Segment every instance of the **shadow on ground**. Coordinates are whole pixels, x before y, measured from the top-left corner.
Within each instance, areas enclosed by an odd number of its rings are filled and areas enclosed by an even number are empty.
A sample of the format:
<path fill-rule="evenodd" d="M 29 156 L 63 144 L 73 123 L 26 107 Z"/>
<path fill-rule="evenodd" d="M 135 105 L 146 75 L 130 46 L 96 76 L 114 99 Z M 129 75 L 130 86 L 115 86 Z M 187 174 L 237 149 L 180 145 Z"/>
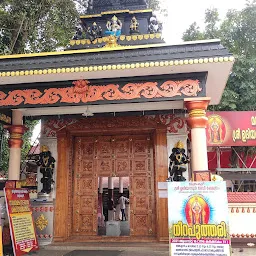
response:
<path fill-rule="evenodd" d="M 66 256 L 119 256 L 122 251 L 116 251 L 118 250 L 113 251 L 111 250 L 107 251 L 97 250 L 76 250 L 71 252 L 70 252 L 66 254 L 63 255 Z"/>

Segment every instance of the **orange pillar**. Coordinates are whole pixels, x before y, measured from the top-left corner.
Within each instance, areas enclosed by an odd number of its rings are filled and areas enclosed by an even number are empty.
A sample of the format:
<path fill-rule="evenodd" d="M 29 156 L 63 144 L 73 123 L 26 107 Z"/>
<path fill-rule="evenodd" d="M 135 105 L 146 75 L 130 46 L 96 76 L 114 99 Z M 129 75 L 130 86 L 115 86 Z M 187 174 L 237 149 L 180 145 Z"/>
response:
<path fill-rule="evenodd" d="M 203 98 L 188 98 L 184 100 L 184 104 L 186 109 L 188 110 L 188 114 L 187 123 L 191 131 L 191 166 L 193 178 L 196 180 L 210 180 L 208 169 L 207 145 L 206 130 L 207 122 L 208 118 L 206 116 L 206 111 L 211 98 L 205 97 Z M 194 175 L 195 172 L 200 174 Z"/>
<path fill-rule="evenodd" d="M 8 142 L 10 150 L 9 160 L 8 177 L 9 180 L 19 180 L 20 178 L 20 174 L 21 154 L 21 148 L 23 144 L 23 142 L 22 137 L 26 130 L 25 126 L 23 124 L 23 116 L 21 111 L 17 110 L 13 110 L 12 119 L 12 125 L 9 125 L 5 126 L 6 130 L 7 128 L 10 134 L 10 138 Z"/>

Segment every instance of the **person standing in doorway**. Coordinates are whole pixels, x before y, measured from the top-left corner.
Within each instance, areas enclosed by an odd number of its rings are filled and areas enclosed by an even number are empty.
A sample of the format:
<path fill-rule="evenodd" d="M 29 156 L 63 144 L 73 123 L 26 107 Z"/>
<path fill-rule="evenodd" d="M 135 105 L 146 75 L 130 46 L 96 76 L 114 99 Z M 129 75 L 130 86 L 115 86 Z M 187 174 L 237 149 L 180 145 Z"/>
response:
<path fill-rule="evenodd" d="M 122 221 L 126 221 L 126 216 L 125 212 L 126 206 L 125 204 L 129 202 L 129 199 L 123 196 L 123 195 L 122 193 L 119 199 L 119 202 L 122 215 Z"/>

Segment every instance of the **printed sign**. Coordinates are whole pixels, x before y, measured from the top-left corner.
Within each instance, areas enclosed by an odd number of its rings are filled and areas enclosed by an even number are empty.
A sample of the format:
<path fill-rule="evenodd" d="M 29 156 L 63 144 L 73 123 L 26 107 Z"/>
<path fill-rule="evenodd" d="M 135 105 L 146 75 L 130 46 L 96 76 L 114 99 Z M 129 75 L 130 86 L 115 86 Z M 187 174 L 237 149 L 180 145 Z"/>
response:
<path fill-rule="evenodd" d="M 230 242 L 228 218 L 228 203 L 227 199 L 226 186 L 225 182 L 168 182 L 168 215 L 170 244 L 170 256 L 230 256 Z"/>
<path fill-rule="evenodd" d="M 3 256 L 3 247 L 2 234 L 2 226 L 0 226 L 0 256 Z"/>
<path fill-rule="evenodd" d="M 35 232 L 34 224 L 32 216 L 32 212 L 30 206 L 29 196 L 29 192 L 27 189 L 13 188 L 6 188 L 4 189 L 8 215 L 10 226 L 11 235 L 13 246 L 13 251 L 15 256 L 18 256 L 26 254 L 31 251 L 39 250 L 39 248 Z"/>
<path fill-rule="evenodd" d="M 208 112 L 207 114 L 208 120 L 207 131 L 207 145 L 210 146 L 256 146 L 256 111 L 224 111 L 222 112 Z"/>

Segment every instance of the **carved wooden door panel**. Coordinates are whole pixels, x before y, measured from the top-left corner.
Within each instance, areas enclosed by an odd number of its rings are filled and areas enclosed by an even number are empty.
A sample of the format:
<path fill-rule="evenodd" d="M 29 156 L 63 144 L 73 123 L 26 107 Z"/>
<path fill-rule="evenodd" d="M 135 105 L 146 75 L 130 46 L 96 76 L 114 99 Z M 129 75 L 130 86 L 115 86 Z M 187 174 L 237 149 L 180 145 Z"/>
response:
<path fill-rule="evenodd" d="M 154 184 L 153 151 L 153 143 L 151 137 L 148 135 L 138 135 L 132 137 L 131 153 L 131 158 L 132 166 L 130 175 L 131 191 L 130 201 L 131 223 L 131 236 L 155 236 L 155 197 Z"/>
<path fill-rule="evenodd" d="M 114 170 L 114 176 L 121 177 L 129 177 L 131 168 L 132 168 L 130 159 L 131 157 L 131 140 L 130 136 L 115 136 L 112 141 L 112 146 L 114 150 L 115 167 Z"/>
<path fill-rule="evenodd" d="M 130 177 L 130 235 L 148 237 L 155 235 L 155 205 L 154 182 L 153 151 L 153 143 L 150 135 L 121 135 L 119 136 L 78 137 L 75 140 L 75 155 L 74 177 L 73 212 L 73 235 L 84 235 L 88 236 L 97 234 L 97 211 L 98 177 Z"/>
<path fill-rule="evenodd" d="M 95 170 L 94 170 L 98 175 L 100 177 L 109 177 L 114 176 L 114 149 L 112 145 L 114 139 L 113 139 L 109 136 L 100 136 L 95 139 L 95 155 L 96 163 Z"/>
<path fill-rule="evenodd" d="M 98 188 L 96 168 L 95 167 L 97 163 L 95 160 L 96 144 L 94 138 L 86 137 L 76 137 L 75 140 L 75 155 L 74 178 L 73 201 L 73 235 L 97 235 L 97 212 Z"/>

